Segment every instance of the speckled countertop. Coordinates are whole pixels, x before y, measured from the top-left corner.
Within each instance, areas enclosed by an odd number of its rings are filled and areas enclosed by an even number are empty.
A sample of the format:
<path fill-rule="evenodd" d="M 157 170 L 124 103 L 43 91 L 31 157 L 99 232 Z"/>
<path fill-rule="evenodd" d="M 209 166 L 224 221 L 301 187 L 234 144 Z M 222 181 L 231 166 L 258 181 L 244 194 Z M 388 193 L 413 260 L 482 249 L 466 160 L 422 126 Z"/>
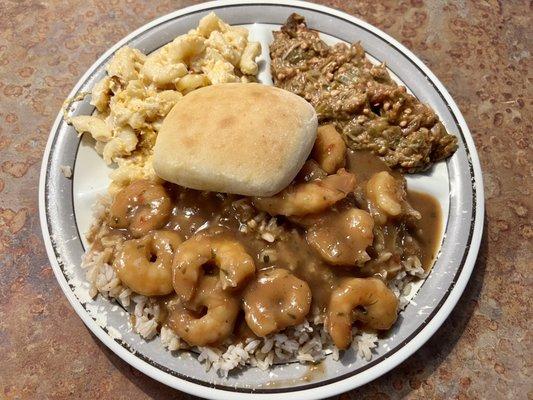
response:
<path fill-rule="evenodd" d="M 533 398 L 531 310 L 533 253 L 532 202 L 532 98 L 531 85 L 533 32 L 531 26 L 532 7 L 529 1 L 450 1 L 438 0 L 384 1 L 366 0 L 352 1 L 330 0 L 321 2 L 362 18 L 389 33 L 419 55 L 442 81 L 458 103 L 473 134 L 482 164 L 486 194 L 485 233 L 474 273 L 459 304 L 442 327 L 422 349 L 393 371 L 363 388 L 341 395 L 340 399 L 474 399 Z M 56 282 L 42 243 L 39 224 L 37 195 L 40 161 L 52 122 L 68 92 L 86 69 L 111 45 L 128 33 L 156 17 L 192 3 L 192 1 L 92 0 L 60 1 L 0 0 L 0 399 L 108 399 L 184 399 L 190 397 L 168 388 L 136 371 L 104 347 L 88 330 L 70 306 Z"/>

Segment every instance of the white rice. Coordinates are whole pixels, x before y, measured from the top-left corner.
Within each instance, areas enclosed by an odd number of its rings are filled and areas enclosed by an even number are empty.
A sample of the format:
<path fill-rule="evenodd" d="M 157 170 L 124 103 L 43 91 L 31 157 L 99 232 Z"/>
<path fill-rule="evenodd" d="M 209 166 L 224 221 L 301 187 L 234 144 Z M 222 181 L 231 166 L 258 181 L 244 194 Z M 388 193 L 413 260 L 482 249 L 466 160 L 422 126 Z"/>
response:
<path fill-rule="evenodd" d="M 63 175 L 68 179 L 72 177 L 72 169 L 70 166 L 66 165 L 60 165 L 60 169 Z"/>

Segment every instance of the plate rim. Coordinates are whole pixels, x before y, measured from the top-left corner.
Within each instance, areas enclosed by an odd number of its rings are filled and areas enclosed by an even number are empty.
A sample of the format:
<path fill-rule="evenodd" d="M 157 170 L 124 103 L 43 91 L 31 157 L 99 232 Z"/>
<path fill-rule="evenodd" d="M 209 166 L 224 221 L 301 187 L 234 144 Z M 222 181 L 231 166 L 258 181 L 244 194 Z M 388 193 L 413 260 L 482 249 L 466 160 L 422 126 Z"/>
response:
<path fill-rule="evenodd" d="M 445 99 L 464 134 L 464 140 L 470 156 L 470 161 L 475 179 L 476 207 L 473 211 L 475 218 L 470 246 L 467 250 L 463 268 L 444 302 L 430 321 L 413 338 L 394 354 L 369 369 L 335 382 L 312 388 L 295 389 L 268 393 L 240 392 L 231 392 L 232 397 L 239 399 L 246 399 L 259 397 L 266 398 L 274 396 L 283 399 L 291 398 L 296 393 L 310 399 L 320 398 L 341 393 L 363 385 L 390 371 L 419 349 L 440 327 L 456 305 L 468 282 L 476 261 L 483 232 L 484 198 L 482 174 L 477 152 L 471 133 L 456 103 L 440 81 L 422 61 L 403 45 L 390 36 L 374 26 L 347 13 L 325 6 L 303 1 L 275 0 L 256 1 L 252 0 L 216 0 L 180 9 L 159 17 L 133 31 L 105 51 L 87 70 L 77 82 L 68 97 L 75 95 L 94 71 L 103 61 L 137 35 L 156 25 L 190 12 L 205 10 L 221 5 L 248 5 L 255 4 L 297 6 L 318 11 L 348 20 L 370 31 L 397 48 L 430 78 L 432 83 Z M 93 334 L 112 351 L 126 362 L 154 379 L 173 388 L 195 395 L 213 399 L 222 398 L 228 395 L 228 390 L 204 386 L 166 373 L 135 356 L 113 340 L 88 314 L 70 288 L 57 260 L 50 235 L 47 216 L 45 193 L 46 180 L 51 149 L 63 116 L 60 110 L 51 129 L 44 152 L 41 167 L 39 183 L 39 209 L 40 223 L 47 254 L 58 282 L 65 295 L 78 315 Z"/>

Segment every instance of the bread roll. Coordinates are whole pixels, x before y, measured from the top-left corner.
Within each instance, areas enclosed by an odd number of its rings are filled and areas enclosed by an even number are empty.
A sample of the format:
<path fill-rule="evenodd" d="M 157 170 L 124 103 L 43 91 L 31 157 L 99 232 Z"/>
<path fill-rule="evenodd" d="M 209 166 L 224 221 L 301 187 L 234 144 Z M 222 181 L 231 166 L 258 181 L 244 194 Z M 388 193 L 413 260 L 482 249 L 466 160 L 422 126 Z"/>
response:
<path fill-rule="evenodd" d="M 292 181 L 308 157 L 315 141 L 317 128 L 317 116 L 312 106 L 299 96 L 275 87 L 252 83 L 231 83 L 205 87 L 191 92 L 178 101 L 166 117 L 159 132 L 154 149 L 153 166 L 158 176 L 165 180 L 188 188 L 253 196 L 270 196 L 282 190 Z"/>

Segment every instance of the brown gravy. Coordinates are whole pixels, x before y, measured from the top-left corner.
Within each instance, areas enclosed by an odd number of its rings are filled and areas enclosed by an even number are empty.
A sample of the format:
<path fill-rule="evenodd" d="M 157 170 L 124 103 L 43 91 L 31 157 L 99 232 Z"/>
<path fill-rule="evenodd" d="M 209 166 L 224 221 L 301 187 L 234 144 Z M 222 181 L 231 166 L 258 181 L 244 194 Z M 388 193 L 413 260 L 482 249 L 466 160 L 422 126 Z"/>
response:
<path fill-rule="evenodd" d="M 386 165 L 381 159 L 370 152 L 364 151 L 347 150 L 347 169 L 352 173 L 356 175 L 358 186 L 360 186 L 365 182 L 369 180 L 372 175 L 379 172 L 386 171 L 392 174 L 396 177 L 401 177 L 400 173 L 393 170 Z"/>
<path fill-rule="evenodd" d="M 374 236 L 381 234 L 385 239 L 385 248 L 379 251 L 370 247 L 367 252 L 373 258 L 362 267 L 346 267 L 327 264 L 320 256 L 306 241 L 304 227 L 281 217 L 276 218 L 277 224 L 253 207 L 249 198 L 212 192 L 203 192 L 166 184 L 166 188 L 172 199 L 172 216 L 164 228 L 179 232 L 186 240 L 199 231 L 236 238 L 254 259 L 257 270 L 275 267 L 288 269 L 299 278 L 306 281 L 311 288 L 312 296 L 311 316 L 324 316 L 332 290 L 337 287 L 341 278 L 349 276 L 363 277 L 377 275 L 388 281 L 401 269 L 401 262 L 412 256 L 417 256 L 426 270 L 430 268 L 439 246 L 441 237 L 441 213 L 438 201 L 426 193 L 408 192 L 408 200 L 414 208 L 420 212 L 422 218 L 414 222 L 401 221 L 381 227 L 374 226 Z M 376 156 L 368 152 L 349 150 L 347 157 L 347 169 L 357 176 L 357 187 L 354 195 L 344 200 L 334 207 L 339 209 L 351 207 L 367 208 L 364 196 L 364 186 L 369 178 L 378 171 L 390 171 L 396 179 L 403 179 L 402 175 L 396 172 L 392 172 L 388 166 Z M 113 229 L 108 235 L 123 235 L 124 240 L 131 238 L 126 230 Z M 378 261 L 381 251 L 387 251 L 393 254 L 387 262 Z"/>
<path fill-rule="evenodd" d="M 440 248 L 442 227 L 443 221 L 440 205 L 435 197 L 425 193 L 414 191 L 408 191 L 407 198 L 410 204 L 422 215 L 421 219 L 414 222 L 414 226 L 412 230 L 412 236 L 416 239 L 423 250 L 419 255 L 423 267 L 427 271 L 431 268 Z"/>
<path fill-rule="evenodd" d="M 429 194 L 407 189 L 407 199 L 410 205 L 421 214 L 421 219 L 412 221 L 407 228 L 411 236 L 415 238 L 416 242 L 420 249 L 416 250 L 416 254 L 420 259 L 424 270 L 428 271 L 432 266 L 440 247 L 442 231 L 442 213 L 440 205 L 437 199 Z M 404 179 L 401 173 L 388 167 L 381 159 L 370 152 L 348 150 L 347 155 L 348 170 L 352 173 L 356 175 L 358 184 L 357 190 L 361 191 L 363 186 L 370 178 L 373 174 L 384 171 L 388 172 L 398 179 Z M 390 239 L 397 233 L 396 227 L 387 227 L 387 233 Z"/>

